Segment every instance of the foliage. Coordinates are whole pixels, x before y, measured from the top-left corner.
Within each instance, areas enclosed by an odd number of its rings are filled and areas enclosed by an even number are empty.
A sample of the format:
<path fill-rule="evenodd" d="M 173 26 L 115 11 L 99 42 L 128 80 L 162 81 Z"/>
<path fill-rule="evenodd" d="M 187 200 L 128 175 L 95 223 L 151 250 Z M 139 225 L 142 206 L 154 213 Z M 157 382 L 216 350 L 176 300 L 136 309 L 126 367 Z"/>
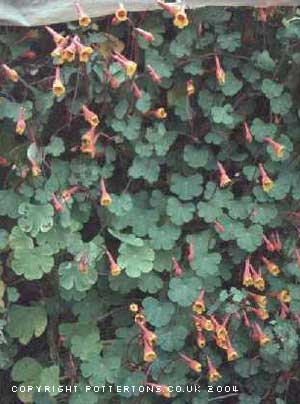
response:
<path fill-rule="evenodd" d="M 189 24 L 181 29 L 166 11 L 131 13 L 123 23 L 111 17 L 96 19 L 86 27 L 74 22 L 53 27 L 58 33 L 75 41 L 76 57 L 68 62 L 60 60 L 59 46 L 54 57 L 49 56 L 55 47 L 50 34 L 43 28 L 27 29 L 3 28 L 0 37 L 1 61 L 18 72 L 19 80 L 12 80 L 4 66 L 1 71 L 0 202 L 1 227 L 0 232 L 1 266 L 0 295 L 0 369 L 6 384 L 56 386 L 54 391 L 17 392 L 23 403 L 159 403 L 164 399 L 157 394 L 111 390 L 95 392 L 94 386 L 141 386 L 147 383 L 183 386 L 166 402 L 204 404 L 220 395 L 216 389 L 209 394 L 205 386 L 213 385 L 209 372 L 207 355 L 223 377 L 216 382 L 233 403 L 296 403 L 299 394 L 300 260 L 299 246 L 300 214 L 299 106 L 300 25 L 298 19 L 290 20 L 293 9 L 279 8 L 268 9 L 205 7 L 187 11 Z M 203 314 L 215 324 L 224 322 L 229 338 L 225 338 L 226 349 L 221 347 L 217 329 L 208 331 L 195 320 L 195 301 L 205 303 Z M 157 335 L 154 360 L 144 360 L 145 330 L 138 321 L 138 315 L 144 315 L 147 329 Z M 244 281 L 247 267 L 251 278 L 262 276 L 266 284 L 260 289 Z M 184 354 L 203 364 L 201 374 L 196 373 L 179 354 Z M 16 402 L 16 396 L 3 385 L 2 402 Z M 80 62 L 77 54 L 83 46 L 92 47 L 87 59 Z M 207 344 L 200 349 L 197 344 L 197 328 L 202 330 Z M 78 392 L 59 391 L 58 385 L 79 385 Z M 186 393 L 184 387 L 201 385 L 202 392 Z M 228 361 L 229 341 L 239 357 Z M 153 41 L 137 30 L 140 26 L 155 37 Z M 138 64 L 136 72 L 128 71 L 130 60 Z M 52 90 L 53 82 L 60 86 L 61 93 Z M 235 387 L 228 393 L 224 386 Z"/>

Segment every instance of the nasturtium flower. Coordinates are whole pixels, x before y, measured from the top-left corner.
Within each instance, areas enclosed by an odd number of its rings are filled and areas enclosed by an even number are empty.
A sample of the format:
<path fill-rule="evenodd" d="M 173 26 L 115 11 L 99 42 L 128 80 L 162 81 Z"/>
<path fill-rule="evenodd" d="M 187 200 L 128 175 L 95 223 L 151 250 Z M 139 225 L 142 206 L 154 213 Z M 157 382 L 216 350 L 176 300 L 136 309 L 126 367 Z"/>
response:
<path fill-rule="evenodd" d="M 208 378 L 210 383 L 213 383 L 217 381 L 222 377 L 220 373 L 218 371 L 209 357 L 210 356 L 207 356 L 208 370 Z"/>
<path fill-rule="evenodd" d="M 182 7 L 176 11 L 174 16 L 173 23 L 177 28 L 182 29 L 189 25 L 189 21 L 185 11 L 183 7 Z"/>
<path fill-rule="evenodd" d="M 220 187 L 222 188 L 232 183 L 232 181 L 227 174 L 225 169 L 223 165 L 219 162 L 217 162 L 218 167 L 220 174 Z"/>
<path fill-rule="evenodd" d="M 85 105 L 83 105 L 82 108 L 81 107 L 84 117 L 85 121 L 89 123 L 92 127 L 95 127 L 99 125 L 100 121 L 97 115 L 92 111 Z"/>
<path fill-rule="evenodd" d="M 188 367 L 193 370 L 197 373 L 200 373 L 202 369 L 202 367 L 201 363 L 193 359 L 182 353 L 179 353 L 180 358 L 185 362 Z"/>
<path fill-rule="evenodd" d="M 78 18 L 79 24 L 80 26 L 84 27 L 88 27 L 91 23 L 91 19 L 84 11 L 79 2 L 76 2 L 75 5 L 76 10 Z"/>
<path fill-rule="evenodd" d="M 11 68 L 6 64 L 2 64 L 2 68 L 6 77 L 10 80 L 14 82 L 18 82 L 20 78 L 20 77 L 16 70 Z"/>
<path fill-rule="evenodd" d="M 108 206 L 112 203 L 112 199 L 109 193 L 107 192 L 104 178 L 102 178 L 100 183 L 101 193 L 101 197 L 100 202 L 101 206 L 107 207 Z"/>
<path fill-rule="evenodd" d="M 123 22 L 127 20 L 128 18 L 128 13 L 126 9 L 122 3 L 121 2 L 118 8 L 115 12 L 115 17 L 118 22 Z"/>
<path fill-rule="evenodd" d="M 220 60 L 218 56 L 216 54 L 215 57 L 216 73 L 216 77 L 218 82 L 222 87 L 225 83 L 226 79 L 226 75 L 224 69 L 222 68 Z"/>
<path fill-rule="evenodd" d="M 135 32 L 139 35 L 143 37 L 147 42 L 153 42 L 155 38 L 154 39 L 154 35 L 151 32 L 143 30 L 144 29 L 139 28 L 135 28 L 134 31 Z"/>
<path fill-rule="evenodd" d="M 265 142 L 267 142 L 272 148 L 277 157 L 280 159 L 282 158 L 284 154 L 285 146 L 275 141 L 270 137 L 265 137 Z"/>
<path fill-rule="evenodd" d="M 24 131 L 25 133 L 26 128 L 25 115 L 25 111 L 24 107 L 20 107 L 19 112 L 16 128 L 16 133 L 20 135 L 23 135 Z"/>
<path fill-rule="evenodd" d="M 280 270 L 279 266 L 272 261 L 263 256 L 261 258 L 267 269 L 269 273 L 273 275 L 274 276 L 278 276 L 280 274 Z"/>
<path fill-rule="evenodd" d="M 60 71 L 60 67 L 58 66 L 57 65 L 56 70 L 55 79 L 53 83 L 52 90 L 54 95 L 58 97 L 60 97 L 64 95 L 66 90 L 64 85 L 61 79 Z"/>
<path fill-rule="evenodd" d="M 274 183 L 267 174 L 262 164 L 260 162 L 259 167 L 259 172 L 260 174 L 262 187 L 265 192 L 268 193 L 273 189 L 274 185 Z"/>

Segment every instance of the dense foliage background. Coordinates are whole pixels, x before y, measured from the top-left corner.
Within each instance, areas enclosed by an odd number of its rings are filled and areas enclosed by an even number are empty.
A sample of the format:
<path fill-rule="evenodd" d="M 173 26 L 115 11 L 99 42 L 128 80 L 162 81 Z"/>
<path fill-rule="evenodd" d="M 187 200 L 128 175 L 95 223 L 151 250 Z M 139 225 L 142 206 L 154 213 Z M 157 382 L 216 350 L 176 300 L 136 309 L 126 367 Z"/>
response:
<path fill-rule="evenodd" d="M 252 404 L 260 403 L 297 404 L 299 395 L 300 254 L 297 248 L 300 228 L 299 108 L 300 23 L 294 9 L 276 8 L 267 9 L 207 7 L 176 16 L 170 11 L 128 14 L 122 9 L 113 17 L 78 22 L 53 27 L 60 35 L 44 28 L 29 29 L 2 28 L 0 37 L 1 71 L 0 195 L 1 301 L 0 339 L 1 403 L 119 403 L 202 403 L 213 402 Z M 201 385 L 202 393 L 173 393 L 168 400 L 166 391 L 143 394 L 121 392 L 33 393 L 11 393 L 11 385 L 142 385 L 147 382 L 163 385 Z M 207 393 L 207 385 L 224 386 L 211 393 Z"/>

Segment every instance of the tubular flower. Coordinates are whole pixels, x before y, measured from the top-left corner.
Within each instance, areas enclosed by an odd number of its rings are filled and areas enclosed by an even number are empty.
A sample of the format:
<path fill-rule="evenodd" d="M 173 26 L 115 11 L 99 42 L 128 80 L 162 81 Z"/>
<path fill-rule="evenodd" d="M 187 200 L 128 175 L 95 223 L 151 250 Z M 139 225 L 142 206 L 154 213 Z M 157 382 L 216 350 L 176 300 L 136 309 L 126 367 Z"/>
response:
<path fill-rule="evenodd" d="M 147 42 L 153 42 L 155 38 L 153 34 L 150 32 L 144 30 L 140 28 L 135 28 L 134 31 L 138 34 L 142 36 Z"/>
<path fill-rule="evenodd" d="M 14 82 L 18 82 L 20 78 L 19 75 L 16 70 L 15 70 L 11 68 L 7 65 L 6 64 L 2 64 L 2 67 L 4 71 L 6 77 L 10 80 Z"/>
<path fill-rule="evenodd" d="M 230 184 L 232 181 L 227 174 L 224 167 L 223 166 L 220 162 L 217 162 L 218 167 L 220 174 L 220 187 L 222 188 Z"/>
<path fill-rule="evenodd" d="M 216 54 L 215 56 L 216 74 L 217 82 L 218 80 L 219 85 L 223 86 L 224 85 L 226 80 L 226 76 L 225 72 L 222 67 L 218 56 Z"/>
<path fill-rule="evenodd" d="M 133 313 L 137 313 L 139 310 L 139 306 L 135 303 L 131 303 L 129 306 L 129 310 Z"/>
<path fill-rule="evenodd" d="M 196 313 L 201 315 L 206 309 L 204 299 L 205 290 L 201 290 L 199 297 L 194 302 L 192 308 L 192 310 Z"/>
<path fill-rule="evenodd" d="M 278 276 L 280 272 L 280 270 L 278 266 L 273 262 L 267 259 L 266 257 L 262 256 L 262 258 L 261 258 L 265 265 L 269 273 L 273 275 L 274 276 Z"/>
<path fill-rule="evenodd" d="M 279 292 L 278 292 L 276 296 L 278 299 L 279 300 L 284 303 L 289 303 L 291 302 L 291 298 L 290 294 L 288 290 L 283 290 Z"/>
<path fill-rule="evenodd" d="M 264 321 L 265 320 L 269 318 L 269 314 L 267 310 L 265 308 L 261 308 L 257 309 L 258 308 L 254 308 L 250 307 L 252 308 L 248 308 L 249 311 L 254 313 L 257 317 Z"/>
<path fill-rule="evenodd" d="M 182 276 L 184 271 L 183 270 L 181 266 L 179 264 L 175 257 L 174 256 L 172 257 L 173 269 L 176 277 L 178 277 Z"/>
<path fill-rule="evenodd" d="M 243 275 L 243 285 L 246 287 L 252 286 L 254 282 L 251 270 L 250 261 L 250 260 L 248 257 L 245 262 L 244 270 Z"/>
<path fill-rule="evenodd" d="M 229 362 L 238 359 L 239 356 L 235 349 L 233 347 L 229 338 L 227 338 L 227 350 L 226 348 L 227 354 L 227 359 Z"/>
<path fill-rule="evenodd" d="M 105 184 L 105 181 L 102 177 L 101 180 L 100 184 L 101 192 L 101 197 L 100 202 L 101 206 L 105 207 L 109 206 L 112 202 L 112 199 L 108 192 L 107 192 Z"/>
<path fill-rule="evenodd" d="M 158 119 L 165 119 L 167 117 L 167 113 L 163 107 L 161 107 L 155 110 L 151 111 L 152 115 Z"/>
<path fill-rule="evenodd" d="M 52 37 L 56 45 L 58 46 L 62 45 L 65 41 L 65 37 L 57 32 L 55 30 L 48 26 L 45 26 L 45 28 Z"/>
<path fill-rule="evenodd" d="M 214 226 L 217 232 L 222 233 L 225 231 L 224 227 L 220 222 L 216 221 L 214 222 Z"/>
<path fill-rule="evenodd" d="M 131 78 L 133 77 L 137 69 L 137 64 L 133 61 L 129 60 L 124 56 L 118 52 L 114 51 L 116 52 L 112 55 L 112 58 L 120 64 L 125 70 L 128 77 Z"/>
<path fill-rule="evenodd" d="M 79 59 L 81 63 L 87 63 L 89 60 L 93 52 L 93 50 L 90 46 L 86 46 L 81 43 L 78 37 L 75 37 L 73 41 L 79 54 Z"/>
<path fill-rule="evenodd" d="M 286 303 L 280 302 L 281 306 L 280 314 L 280 318 L 285 319 L 286 319 L 287 315 L 288 315 L 290 310 L 289 311 L 289 307 L 285 304 Z"/>
<path fill-rule="evenodd" d="M 146 320 L 144 315 L 142 311 L 140 310 L 135 316 L 134 320 L 137 325 L 145 324 Z"/>
<path fill-rule="evenodd" d="M 264 139 L 272 148 L 277 157 L 280 159 L 282 158 L 284 154 L 285 146 L 275 141 L 270 137 L 265 137 Z"/>
<path fill-rule="evenodd" d="M 108 250 L 106 250 L 106 254 L 108 258 L 110 265 L 110 271 L 112 276 L 116 276 L 120 275 L 121 271 L 121 269 L 116 262 L 111 254 Z"/>
<path fill-rule="evenodd" d="M 251 265 L 251 268 L 253 276 L 253 284 L 255 288 L 261 291 L 263 291 L 265 288 L 265 281 L 260 272 L 259 273 L 255 271 L 253 267 Z"/>
<path fill-rule="evenodd" d="M 133 82 L 132 85 L 132 90 L 133 96 L 137 99 L 139 99 L 143 97 L 143 93 L 139 88 L 135 82 Z"/>
<path fill-rule="evenodd" d="M 247 315 L 246 311 L 244 309 L 243 311 L 243 322 L 245 326 L 245 327 L 249 328 L 251 325 L 251 324 Z"/>
<path fill-rule="evenodd" d="M 300 267 L 300 253 L 298 248 L 296 248 L 294 249 L 294 253 L 296 260 L 297 266 Z"/>
<path fill-rule="evenodd" d="M 147 65 L 147 70 L 151 78 L 154 83 L 159 84 L 161 83 L 161 78 L 155 70 L 151 65 Z"/>
<path fill-rule="evenodd" d="M 32 166 L 31 167 L 31 171 L 33 176 L 40 176 L 41 174 L 41 170 L 40 165 L 36 161 L 32 159 L 31 162 Z"/>
<path fill-rule="evenodd" d="M 87 107 L 84 105 L 82 106 L 82 110 L 84 117 L 85 121 L 89 123 L 92 127 L 96 127 L 98 126 L 100 122 L 98 116 Z"/>
<path fill-rule="evenodd" d="M 81 139 L 81 144 L 80 148 L 81 152 L 85 153 L 90 154 L 91 158 L 94 158 L 96 154 L 96 145 L 99 135 L 95 134 L 95 128 L 93 127 L 83 135 Z"/>
<path fill-rule="evenodd" d="M 19 112 L 16 128 L 16 133 L 20 135 L 24 135 L 23 134 L 26 128 L 25 115 L 25 111 L 24 107 L 20 107 Z"/>
<path fill-rule="evenodd" d="M 115 12 L 115 19 L 119 22 L 123 22 L 127 20 L 128 18 L 128 13 L 123 4 L 120 3 L 119 7 Z"/>
<path fill-rule="evenodd" d="M 160 6 L 171 15 L 174 16 L 178 10 L 178 8 L 177 7 L 173 5 L 160 0 L 156 0 L 156 3 Z"/>
<path fill-rule="evenodd" d="M 275 249 L 275 251 L 279 251 L 278 252 L 282 250 L 282 245 L 278 231 L 274 231 L 276 232 L 272 232 L 270 237 L 271 239 L 271 241 Z"/>
<path fill-rule="evenodd" d="M 63 205 L 59 200 L 54 192 L 52 194 L 52 203 L 54 207 L 55 211 L 60 212 L 62 212 L 64 210 L 64 206 Z"/>
<path fill-rule="evenodd" d="M 214 382 L 218 381 L 221 377 L 221 375 L 217 370 L 213 364 L 209 356 L 207 356 L 208 368 L 208 376 L 209 382 L 213 383 Z"/>
<path fill-rule="evenodd" d="M 189 97 L 195 94 L 195 87 L 192 79 L 191 79 L 187 81 L 186 88 L 187 96 Z"/>
<path fill-rule="evenodd" d="M 274 245 L 272 241 L 270 241 L 263 233 L 263 239 L 265 243 L 266 247 L 266 248 L 268 251 L 273 252 L 276 250 L 276 246 Z"/>
<path fill-rule="evenodd" d="M 157 355 L 153 349 L 153 347 L 151 343 L 145 338 L 143 338 L 144 352 L 144 361 L 150 363 L 157 359 Z"/>
<path fill-rule="evenodd" d="M 62 193 L 62 199 L 66 202 L 70 201 L 73 195 L 79 190 L 79 186 L 75 186 L 68 189 L 63 190 Z"/>
<path fill-rule="evenodd" d="M 261 346 L 263 346 L 270 342 L 271 342 L 271 340 L 262 330 L 258 323 L 255 322 L 252 326 L 253 330 L 253 336 L 254 340 L 258 341 Z"/>
<path fill-rule="evenodd" d="M 227 340 L 228 336 L 228 332 L 224 323 L 222 324 L 219 323 L 214 316 L 210 316 L 212 321 L 214 325 L 214 330 L 216 334 L 217 339 L 220 340 Z"/>
<path fill-rule="evenodd" d="M 185 7 L 182 7 L 176 11 L 174 16 L 173 23 L 177 28 L 182 29 L 189 25 L 189 21 L 185 11 L 184 8 Z"/>
<path fill-rule="evenodd" d="M 79 265 L 79 271 L 84 274 L 88 273 L 89 269 L 89 263 L 88 258 L 87 256 L 83 256 L 80 258 Z"/>
<path fill-rule="evenodd" d="M 260 162 L 259 167 L 259 171 L 261 178 L 261 182 L 264 192 L 268 193 L 269 192 L 273 189 L 274 183 L 269 177 L 266 172 L 262 164 Z"/>
<path fill-rule="evenodd" d="M 147 382 L 146 384 L 155 388 L 155 392 L 159 395 L 163 396 L 165 398 L 170 398 L 171 396 L 171 394 L 167 385 L 164 385 L 152 383 Z"/>
<path fill-rule="evenodd" d="M 207 331 L 214 331 L 214 326 L 213 322 L 209 319 L 202 315 L 197 315 L 199 316 L 193 316 L 197 330 L 205 329 Z"/>
<path fill-rule="evenodd" d="M 138 325 L 142 331 L 143 337 L 143 338 L 147 340 L 150 344 L 155 344 L 157 341 L 157 335 L 153 332 L 147 329 L 143 323 L 139 324 Z"/>
<path fill-rule="evenodd" d="M 195 257 L 195 255 L 194 245 L 191 241 L 188 245 L 187 252 L 187 259 L 190 264 L 194 259 Z"/>
<path fill-rule="evenodd" d="M 264 308 L 267 306 L 267 297 L 264 295 L 260 295 L 255 293 L 249 292 L 248 294 L 254 301 L 259 307 Z"/>
<path fill-rule="evenodd" d="M 77 1 L 75 4 L 76 11 L 78 16 L 79 24 L 80 26 L 85 27 L 89 26 L 91 23 L 91 19 L 83 10 L 81 6 Z"/>
<path fill-rule="evenodd" d="M 65 87 L 62 82 L 60 72 L 60 67 L 57 66 L 56 69 L 55 79 L 53 83 L 52 90 L 53 92 L 56 97 L 60 97 L 64 95 L 66 90 L 65 91 Z"/>
<path fill-rule="evenodd" d="M 198 330 L 197 333 L 197 344 L 200 349 L 203 349 L 204 348 L 206 344 L 206 340 L 204 334 L 203 335 L 202 331 Z"/>
<path fill-rule="evenodd" d="M 181 353 L 179 353 L 180 358 L 186 363 L 189 368 L 193 370 L 197 373 L 200 373 L 202 369 L 202 367 L 201 363 L 195 360 L 194 360 L 186 355 Z"/>
<path fill-rule="evenodd" d="M 247 122 L 244 122 L 243 124 L 244 126 L 244 130 L 246 142 L 250 144 L 252 142 L 253 138 L 252 134 L 248 125 Z"/>
<path fill-rule="evenodd" d="M 73 40 L 70 45 L 63 49 L 62 54 L 62 58 L 64 62 L 68 62 L 70 63 L 74 61 L 76 56 L 77 47 L 75 41 Z"/>

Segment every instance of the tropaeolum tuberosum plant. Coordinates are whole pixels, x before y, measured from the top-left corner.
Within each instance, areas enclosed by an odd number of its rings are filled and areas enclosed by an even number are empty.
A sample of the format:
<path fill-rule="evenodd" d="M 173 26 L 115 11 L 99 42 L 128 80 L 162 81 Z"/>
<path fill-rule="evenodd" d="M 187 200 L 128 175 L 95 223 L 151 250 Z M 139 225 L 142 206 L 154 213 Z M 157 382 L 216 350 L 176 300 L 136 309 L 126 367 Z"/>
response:
<path fill-rule="evenodd" d="M 1 186 L 0 196 L 1 300 L 0 340 L 1 396 L 4 402 L 43 403 L 146 403 L 203 404 L 221 397 L 224 403 L 296 403 L 299 396 L 300 256 L 299 245 L 300 217 L 299 102 L 300 24 L 292 9 L 215 8 L 209 7 L 191 11 L 159 1 L 162 11 L 130 13 L 122 6 L 110 17 L 92 20 L 77 3 L 78 22 L 33 29 L 2 28 L 0 38 L 1 66 L 0 142 Z M 29 391 L 24 387 L 31 386 L 78 386 L 77 391 Z M 156 387 L 154 392 L 117 391 L 114 386 Z M 112 386 L 111 390 L 95 391 L 94 386 Z M 18 386 L 18 393 L 11 392 L 10 385 Z M 175 392 L 167 386 L 181 386 Z"/>

